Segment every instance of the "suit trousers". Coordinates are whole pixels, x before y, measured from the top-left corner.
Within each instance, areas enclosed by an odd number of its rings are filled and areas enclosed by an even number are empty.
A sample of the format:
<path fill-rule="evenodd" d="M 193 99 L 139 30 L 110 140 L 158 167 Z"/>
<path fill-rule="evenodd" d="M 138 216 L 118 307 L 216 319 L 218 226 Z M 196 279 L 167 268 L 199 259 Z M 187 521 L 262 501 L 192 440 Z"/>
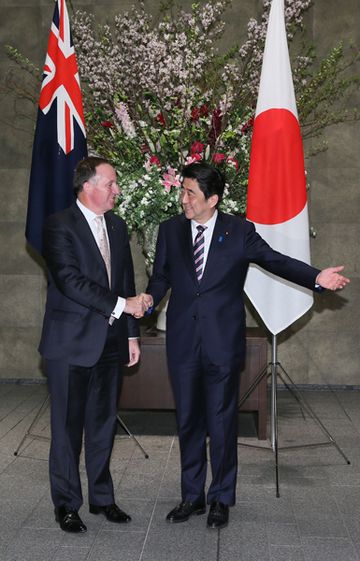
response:
<path fill-rule="evenodd" d="M 89 503 L 100 506 L 114 503 L 114 489 L 109 467 L 116 429 L 117 415 L 117 406 L 121 377 L 121 366 L 110 326 L 109 332 L 103 352 L 97 363 L 91 367 L 76 366 L 68 363 L 64 360 L 45 360 L 51 403 L 51 442 L 49 462 L 51 495 L 55 507 L 67 506 L 78 510 L 83 502 L 79 470 L 79 462 L 84 434 L 85 461 L 88 484 Z"/>
<path fill-rule="evenodd" d="M 207 504 L 218 501 L 230 506 L 235 503 L 235 498 L 237 475 L 237 441 L 238 397 L 240 362 L 234 362 L 224 365 L 217 365 L 211 362 L 199 347 L 196 356 L 179 364 L 169 361 L 169 370 L 175 401 L 181 459 L 181 484 L 182 500 L 189 501 L 204 500 L 207 469 L 207 449 L 206 440 L 209 435 L 209 447 L 212 478 L 207 495 Z"/>

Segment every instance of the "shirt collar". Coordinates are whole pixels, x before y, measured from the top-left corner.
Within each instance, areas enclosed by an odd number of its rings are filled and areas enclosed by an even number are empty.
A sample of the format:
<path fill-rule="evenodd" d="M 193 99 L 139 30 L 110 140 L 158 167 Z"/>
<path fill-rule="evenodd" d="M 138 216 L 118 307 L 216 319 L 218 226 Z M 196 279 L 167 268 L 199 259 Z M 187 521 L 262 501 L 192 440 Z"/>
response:
<path fill-rule="evenodd" d="M 90 222 L 98 215 L 91 210 L 87 207 L 77 198 L 76 201 L 76 203 L 85 217 L 88 222 Z"/>
<path fill-rule="evenodd" d="M 216 208 L 215 211 L 211 218 L 205 223 L 204 224 L 200 224 L 194 220 L 191 220 L 192 229 L 195 230 L 196 230 L 197 226 L 200 225 L 205 227 L 210 230 L 213 229 L 214 226 L 218 215 L 218 211 Z"/>

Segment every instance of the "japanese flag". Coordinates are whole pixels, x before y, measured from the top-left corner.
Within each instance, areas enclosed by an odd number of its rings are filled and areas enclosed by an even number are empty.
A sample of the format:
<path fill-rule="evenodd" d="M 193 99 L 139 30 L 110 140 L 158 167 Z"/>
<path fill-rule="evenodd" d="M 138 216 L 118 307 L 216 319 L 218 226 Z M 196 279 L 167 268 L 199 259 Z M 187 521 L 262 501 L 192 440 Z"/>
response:
<path fill-rule="evenodd" d="M 257 231 L 268 243 L 274 249 L 310 264 L 308 208 L 302 139 L 299 125 L 286 35 L 283 0 L 273 0 L 270 11 L 253 132 L 250 164 L 247 209 L 247 219 L 254 223 Z M 313 298 L 311 291 L 281 279 L 252 264 L 249 269 L 245 286 L 245 292 L 256 309 L 270 332 L 276 335 L 302 316 L 312 306 Z"/>

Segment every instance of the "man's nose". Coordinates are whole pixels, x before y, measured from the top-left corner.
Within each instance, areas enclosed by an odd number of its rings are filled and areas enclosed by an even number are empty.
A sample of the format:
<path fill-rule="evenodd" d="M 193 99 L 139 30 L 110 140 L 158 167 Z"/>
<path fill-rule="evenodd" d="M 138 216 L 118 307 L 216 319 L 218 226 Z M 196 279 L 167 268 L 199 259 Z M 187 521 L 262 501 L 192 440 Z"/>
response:
<path fill-rule="evenodd" d="M 113 186 L 113 190 L 117 196 L 118 195 L 120 194 L 120 188 L 118 184 L 116 184 Z"/>

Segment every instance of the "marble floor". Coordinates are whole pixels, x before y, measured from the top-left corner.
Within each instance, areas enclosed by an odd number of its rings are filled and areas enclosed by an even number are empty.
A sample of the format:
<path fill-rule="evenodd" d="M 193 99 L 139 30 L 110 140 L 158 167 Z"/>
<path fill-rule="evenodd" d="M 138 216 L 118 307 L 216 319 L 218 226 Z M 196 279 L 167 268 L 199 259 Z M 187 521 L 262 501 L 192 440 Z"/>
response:
<path fill-rule="evenodd" d="M 239 444 L 260 444 L 264 449 L 238 445 L 239 465 L 237 503 L 230 511 L 230 526 L 220 531 L 206 529 L 206 516 L 193 517 L 187 523 L 172 525 L 165 522 L 166 513 L 179 501 L 179 450 L 174 428 L 157 430 L 150 413 L 147 434 L 138 434 L 139 441 L 150 457 L 146 459 L 134 440 L 119 429 L 112 458 L 112 468 L 118 504 L 132 515 L 132 522 L 125 526 L 108 523 L 103 516 L 90 515 L 87 508 L 86 481 L 83 462 L 81 468 L 84 485 L 84 504 L 80 513 L 89 530 L 84 535 L 69 535 L 60 530 L 54 519 L 48 484 L 49 414 L 47 408 L 32 430 L 46 439 L 27 437 L 16 457 L 14 453 L 46 396 L 45 384 L 0 384 L 0 561 L 300 561 L 360 561 L 360 392 L 347 390 L 307 391 L 303 394 L 339 447 L 340 451 L 333 445 L 282 449 L 294 445 L 317 444 L 326 440 L 318 424 L 305 414 L 288 391 L 278 391 L 279 448 L 279 481 L 280 497 L 276 497 L 275 476 L 275 456 L 268 441 L 258 441 L 253 436 L 239 437 Z M 136 428 L 135 417 L 127 416 L 127 421 Z M 349 466 L 342 453 L 350 460 Z"/>

